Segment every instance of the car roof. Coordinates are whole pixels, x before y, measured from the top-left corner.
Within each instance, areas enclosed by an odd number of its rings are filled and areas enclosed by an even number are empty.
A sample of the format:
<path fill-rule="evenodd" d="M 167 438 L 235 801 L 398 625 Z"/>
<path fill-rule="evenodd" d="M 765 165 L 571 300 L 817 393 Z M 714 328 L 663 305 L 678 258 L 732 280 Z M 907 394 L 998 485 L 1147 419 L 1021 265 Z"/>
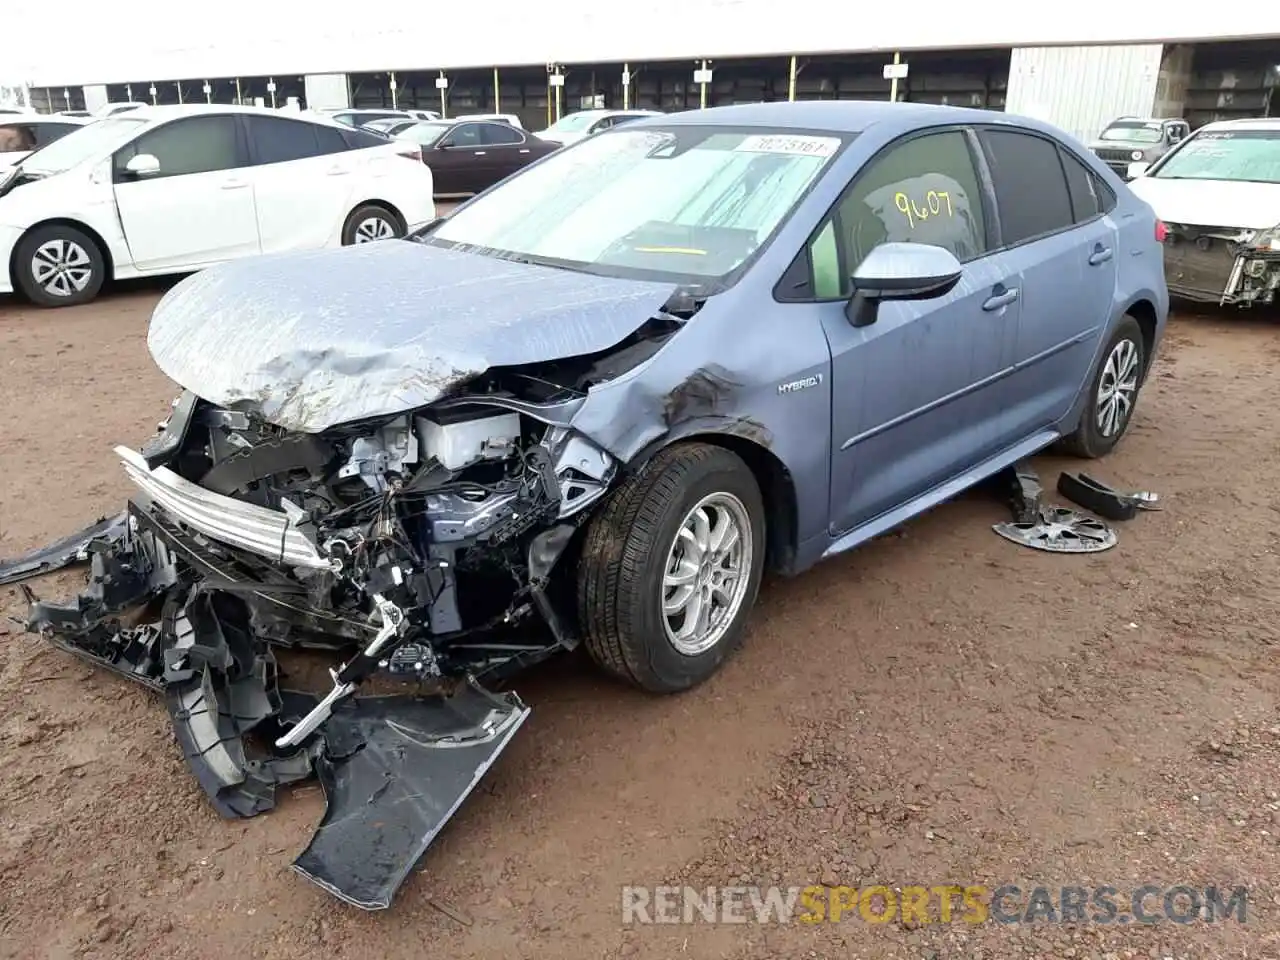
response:
<path fill-rule="evenodd" d="M 16 114 L 0 113 L 0 125 L 27 124 L 45 122 L 52 122 L 76 125 L 86 125 L 89 119 L 87 118 L 57 114 L 48 115 L 42 114 Z"/>
<path fill-rule="evenodd" d="M 1199 128 L 1197 132 L 1237 129 L 1280 130 L 1280 118 L 1241 118 L 1236 119 L 1211 122 Z"/>
<path fill-rule="evenodd" d="M 970 108 L 903 102 L 843 100 L 839 101 L 805 101 L 744 104 L 656 115 L 666 124 L 702 124 L 790 129 L 820 129 L 843 133 L 860 133 L 879 121 L 902 126 L 912 126 L 945 123 L 998 123 L 1012 119 L 1036 128 L 1041 125 L 1007 114 Z"/>
<path fill-rule="evenodd" d="M 250 116 L 266 116 L 299 119 L 324 125 L 342 127 L 328 115 L 309 111 L 284 110 L 248 105 L 218 104 L 144 105 L 120 115 L 100 119 L 141 119 L 150 122 L 159 122 L 191 116 L 235 114 Z"/>

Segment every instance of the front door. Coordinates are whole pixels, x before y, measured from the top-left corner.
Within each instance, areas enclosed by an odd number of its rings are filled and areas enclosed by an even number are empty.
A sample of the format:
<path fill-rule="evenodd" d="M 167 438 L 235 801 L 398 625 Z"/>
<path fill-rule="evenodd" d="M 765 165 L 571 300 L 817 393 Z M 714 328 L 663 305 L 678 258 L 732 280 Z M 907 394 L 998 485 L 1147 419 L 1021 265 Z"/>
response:
<path fill-rule="evenodd" d="M 816 304 L 832 353 L 832 465 L 830 533 L 836 537 L 918 497 L 984 460 L 1000 449 L 996 429 L 999 375 L 1006 368 L 1017 326 L 1021 280 L 1000 255 L 991 255 L 981 191 L 972 152 L 977 146 L 970 133 L 954 128 L 911 136 L 888 147 L 859 173 L 828 223 L 815 235 L 810 251 Z M 931 243 L 951 250 L 965 267 L 956 289 L 934 300 L 882 302 L 873 324 L 855 328 L 844 314 L 852 273 L 874 245 L 890 241 Z"/>
<path fill-rule="evenodd" d="M 428 162 L 435 176 L 433 191 L 438 195 L 465 194 L 479 192 L 484 175 L 483 169 L 486 162 L 487 150 L 482 139 L 482 123 L 472 122 L 457 123 L 441 140 L 431 152 Z"/>
<path fill-rule="evenodd" d="M 140 270 L 187 269 L 258 253 L 260 249 L 253 191 L 244 170 L 245 155 L 234 116 L 228 115 L 186 117 L 147 131 L 112 157 L 115 199 L 133 263 Z M 126 170 L 130 158 L 150 154 L 159 161 L 158 173 L 138 178 Z"/>

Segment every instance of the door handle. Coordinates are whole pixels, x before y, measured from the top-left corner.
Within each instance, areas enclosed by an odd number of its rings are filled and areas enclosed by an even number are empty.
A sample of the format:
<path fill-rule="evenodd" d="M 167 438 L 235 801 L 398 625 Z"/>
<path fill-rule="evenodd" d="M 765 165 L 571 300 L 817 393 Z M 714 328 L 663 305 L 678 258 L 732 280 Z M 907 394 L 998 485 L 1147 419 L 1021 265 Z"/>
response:
<path fill-rule="evenodd" d="M 473 155 L 476 156 L 482 156 L 486 155 L 486 151 L 474 151 Z"/>
<path fill-rule="evenodd" d="M 1096 247 L 1094 251 L 1089 257 L 1088 262 L 1091 265 L 1099 265 L 1111 259 L 1113 254 L 1112 248 L 1108 247 Z"/>
<path fill-rule="evenodd" d="M 995 311 L 1015 302 L 1018 298 L 1019 294 L 1018 288 L 1007 288 L 998 293 L 995 293 L 982 304 L 982 309 L 988 312 Z"/>
<path fill-rule="evenodd" d="M 248 182 L 238 179 L 230 179 L 223 182 L 221 186 L 222 190 L 233 190 L 242 189 L 248 186 Z"/>
<path fill-rule="evenodd" d="M 518 150 L 520 154 L 527 154 L 531 151 L 527 148 L 526 148 Z"/>

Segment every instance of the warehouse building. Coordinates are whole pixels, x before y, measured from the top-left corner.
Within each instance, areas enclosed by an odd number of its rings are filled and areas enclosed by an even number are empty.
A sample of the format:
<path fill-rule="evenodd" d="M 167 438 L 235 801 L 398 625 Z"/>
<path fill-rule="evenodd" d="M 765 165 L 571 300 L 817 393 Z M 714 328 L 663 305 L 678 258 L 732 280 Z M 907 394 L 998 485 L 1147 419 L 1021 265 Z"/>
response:
<path fill-rule="evenodd" d="M 973 106 L 1039 116 L 1086 140 L 1117 116 L 1185 116 L 1195 126 L 1214 119 L 1280 113 L 1280 8 L 1254 13 L 1246 26 L 1226 25 L 1209 7 L 1118 12 L 1069 24 L 1021 2 L 989 0 L 978 15 L 957 18 L 954 4 L 920 0 L 905 19 L 886 8 L 871 20 L 860 10 L 845 12 L 821 0 L 792 0 L 781 19 L 778 5 L 759 0 L 645 0 L 549 16 L 543 7 L 492 0 L 481 4 L 488 30 L 446 26 L 427 8 L 393 11 L 394 25 L 345 21 L 335 27 L 301 9 L 265 11 L 246 23 L 209 22 L 194 28 L 188 13 L 149 13 L 145 39 L 130 25 L 132 49 L 146 48 L 147 55 L 115 56 L 122 47 L 98 40 L 23 69 L 32 105 L 43 111 L 96 108 L 108 102 L 255 102 L 278 107 L 398 106 L 433 109 L 445 113 L 513 112 L 535 130 L 567 112 L 588 107 L 639 107 L 672 110 L 745 102 L 796 99 L 896 99 Z M 105 18 L 101 30 L 122 29 Z"/>

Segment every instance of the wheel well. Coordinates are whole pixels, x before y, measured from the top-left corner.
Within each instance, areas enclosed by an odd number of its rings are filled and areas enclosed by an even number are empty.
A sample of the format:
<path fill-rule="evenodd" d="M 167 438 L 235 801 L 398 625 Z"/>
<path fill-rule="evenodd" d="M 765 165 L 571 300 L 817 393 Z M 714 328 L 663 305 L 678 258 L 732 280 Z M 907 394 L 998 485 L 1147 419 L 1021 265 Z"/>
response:
<path fill-rule="evenodd" d="M 347 220 L 349 222 L 353 214 L 362 207 L 369 206 L 374 206 L 381 207 L 396 217 L 402 230 L 407 230 L 407 222 L 404 216 L 396 206 L 387 201 L 375 198 L 371 198 L 356 205 L 349 214 Z"/>
<path fill-rule="evenodd" d="M 681 437 L 679 442 L 698 442 L 717 445 L 737 454 L 752 472 L 760 488 L 766 510 L 767 534 L 767 565 L 771 570 L 788 570 L 794 561 L 797 545 L 797 506 L 794 482 L 790 472 L 774 453 L 754 441 L 728 434 L 695 434 Z"/>
<path fill-rule="evenodd" d="M 28 228 L 13 248 L 8 266 L 9 277 L 16 289 L 17 283 L 16 266 L 18 249 L 22 240 L 33 231 L 48 226 L 65 226 L 82 232 L 95 243 L 104 262 L 106 280 L 114 277 L 114 265 L 110 249 L 100 234 L 88 225 L 70 218 L 51 218 L 35 224 Z"/>
<path fill-rule="evenodd" d="M 1127 313 L 1135 319 L 1142 333 L 1144 342 L 1144 361 L 1148 369 L 1153 356 L 1153 350 L 1155 341 L 1157 320 L 1155 306 L 1148 301 L 1144 299 L 1137 301 L 1128 308 Z"/>

